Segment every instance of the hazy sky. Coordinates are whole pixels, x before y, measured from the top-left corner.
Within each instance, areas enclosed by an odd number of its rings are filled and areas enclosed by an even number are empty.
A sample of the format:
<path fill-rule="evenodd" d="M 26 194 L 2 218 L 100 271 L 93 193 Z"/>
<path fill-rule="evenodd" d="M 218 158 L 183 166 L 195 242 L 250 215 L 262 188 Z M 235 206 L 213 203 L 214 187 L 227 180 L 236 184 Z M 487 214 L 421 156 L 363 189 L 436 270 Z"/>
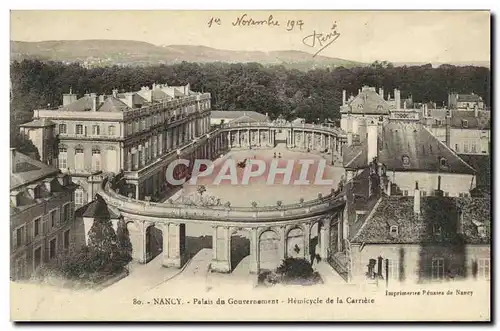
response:
<path fill-rule="evenodd" d="M 275 50 L 300 50 L 314 53 L 321 48 L 317 39 L 313 48 L 302 43 L 304 38 L 314 33 L 333 33 L 332 26 L 336 22 L 336 30 L 341 36 L 319 54 L 323 55 L 365 62 L 384 60 L 396 62 L 437 62 L 490 61 L 490 12 L 456 12 L 419 11 L 409 12 L 371 11 L 166 11 L 11 11 L 11 40 L 32 41 L 73 39 L 116 39 L 145 41 L 156 45 L 175 44 L 203 45 L 221 49 L 270 51 Z M 255 20 L 267 20 L 270 14 L 280 26 L 232 26 L 233 22 L 245 13 Z M 303 21 L 302 31 L 297 24 L 292 31 L 287 31 L 287 20 Z M 214 23 L 210 29 L 207 25 L 211 17 L 220 18 L 220 24 Z"/>

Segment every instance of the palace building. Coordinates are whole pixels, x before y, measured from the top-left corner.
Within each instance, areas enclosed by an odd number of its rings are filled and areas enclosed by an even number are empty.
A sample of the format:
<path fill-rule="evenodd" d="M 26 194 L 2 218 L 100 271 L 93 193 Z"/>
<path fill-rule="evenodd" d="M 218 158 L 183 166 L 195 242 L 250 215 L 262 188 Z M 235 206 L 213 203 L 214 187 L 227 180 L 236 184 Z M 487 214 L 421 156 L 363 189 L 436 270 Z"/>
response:
<path fill-rule="evenodd" d="M 63 95 L 63 105 L 57 109 L 43 109 L 34 111 L 33 121 L 21 125 L 21 130 L 27 134 L 38 149 L 44 163 L 58 167 L 64 173 L 71 174 L 73 180 L 78 186 L 75 192 L 75 204 L 79 207 L 92 200 L 99 188 L 105 174 L 123 172 L 128 184 L 127 193 L 138 199 L 143 199 L 147 196 L 153 199 L 163 196 L 166 190 L 164 176 L 166 164 L 161 160 L 181 146 L 207 133 L 210 128 L 210 94 L 191 91 L 189 84 L 182 86 L 169 86 L 165 84 L 155 84 L 151 87 L 142 87 L 140 91 L 122 93 L 114 89 L 110 95 L 87 94 L 79 98 L 76 94 L 71 93 Z"/>

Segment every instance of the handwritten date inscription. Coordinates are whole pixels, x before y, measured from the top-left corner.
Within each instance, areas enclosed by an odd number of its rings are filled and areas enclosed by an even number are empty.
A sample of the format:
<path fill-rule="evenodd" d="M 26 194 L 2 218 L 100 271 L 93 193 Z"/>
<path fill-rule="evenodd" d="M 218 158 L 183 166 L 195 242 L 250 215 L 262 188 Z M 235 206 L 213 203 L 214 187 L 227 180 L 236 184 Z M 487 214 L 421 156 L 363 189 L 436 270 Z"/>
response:
<path fill-rule="evenodd" d="M 255 19 L 251 17 L 247 14 L 243 14 L 243 15 L 236 17 L 234 21 L 231 22 L 231 26 L 236 27 L 249 27 L 258 26 L 279 27 L 283 26 L 279 20 L 275 19 L 273 15 L 269 15 L 266 19 Z M 302 30 L 304 24 L 302 20 L 287 20 L 285 27 L 287 31 L 291 31 L 295 29 Z M 215 25 L 222 25 L 222 20 L 217 17 L 211 17 L 208 22 L 208 27 L 210 28 Z"/>

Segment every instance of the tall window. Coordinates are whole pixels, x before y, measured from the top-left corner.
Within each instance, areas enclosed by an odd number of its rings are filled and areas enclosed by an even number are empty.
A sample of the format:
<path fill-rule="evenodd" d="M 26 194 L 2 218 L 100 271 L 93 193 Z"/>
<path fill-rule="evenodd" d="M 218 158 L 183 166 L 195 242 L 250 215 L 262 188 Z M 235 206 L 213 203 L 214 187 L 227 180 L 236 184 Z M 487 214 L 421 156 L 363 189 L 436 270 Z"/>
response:
<path fill-rule="evenodd" d="M 38 218 L 34 220 L 33 227 L 33 236 L 36 237 L 40 235 L 41 233 L 41 218 Z"/>
<path fill-rule="evenodd" d="M 101 169 L 101 154 L 99 149 L 98 148 L 94 148 L 93 150 L 92 148 L 92 170 L 95 171 L 100 171 Z"/>
<path fill-rule="evenodd" d="M 14 240 L 16 247 L 19 247 L 25 244 L 26 242 L 26 228 L 23 224 L 23 226 L 19 227 L 15 230 L 15 238 Z"/>
<path fill-rule="evenodd" d="M 472 143 L 471 146 L 471 151 L 472 153 L 476 153 L 477 152 L 476 145 L 477 144 Z"/>
<path fill-rule="evenodd" d="M 64 232 L 63 241 L 63 243 L 64 249 L 68 249 L 70 245 L 70 231 L 69 229 Z"/>
<path fill-rule="evenodd" d="M 63 206 L 62 215 L 62 220 L 63 222 L 67 222 L 70 221 L 72 214 L 71 216 L 71 212 L 70 207 L 71 207 L 69 203 L 68 203 Z"/>
<path fill-rule="evenodd" d="M 459 150 L 459 144 L 455 144 L 455 150 L 458 154 Z"/>
<path fill-rule="evenodd" d="M 78 205 L 83 205 L 84 202 L 83 197 L 83 191 L 82 189 L 78 189 L 76 190 L 75 191 L 75 204 Z"/>
<path fill-rule="evenodd" d="M 59 124 L 59 133 L 62 134 L 66 134 L 67 132 L 67 128 L 66 124 Z"/>
<path fill-rule="evenodd" d="M 75 169 L 82 170 L 84 169 L 84 151 L 82 147 L 78 147 L 76 148 L 75 149 Z"/>
<path fill-rule="evenodd" d="M 51 228 L 52 228 L 56 227 L 57 223 L 57 210 L 51 210 L 49 216 L 49 220 Z"/>
<path fill-rule="evenodd" d="M 388 278 L 391 279 L 395 280 L 399 280 L 399 264 L 397 260 L 389 260 L 391 259 L 387 260 L 388 266 Z"/>
<path fill-rule="evenodd" d="M 67 167 L 67 148 L 65 147 L 60 147 L 59 150 L 58 156 L 58 160 L 59 168 L 62 169 L 66 169 Z"/>
<path fill-rule="evenodd" d="M 434 258 L 432 259 L 431 272 L 432 280 L 440 280 L 444 279 L 444 258 Z"/>
<path fill-rule="evenodd" d="M 93 125 L 92 130 L 93 135 L 100 135 L 100 126 L 98 125 Z"/>
<path fill-rule="evenodd" d="M 110 125 L 109 127 L 108 125 L 108 135 L 111 136 L 115 136 L 116 132 L 115 131 L 115 127 L 114 125 Z"/>
<path fill-rule="evenodd" d="M 55 238 L 51 240 L 50 239 L 49 246 L 49 258 L 52 259 L 56 257 L 57 247 L 56 243 L 56 238 Z"/>
<path fill-rule="evenodd" d="M 482 258 L 478 260 L 478 276 L 481 278 L 488 280 L 490 279 L 490 259 L 488 258 Z"/>
<path fill-rule="evenodd" d="M 34 250 L 34 268 L 36 269 L 41 265 L 42 261 L 42 249 L 43 248 L 39 247 Z"/>
<path fill-rule="evenodd" d="M 129 135 L 133 133 L 133 125 L 132 123 L 128 123 L 127 126 L 127 134 Z"/>
<path fill-rule="evenodd" d="M 83 133 L 83 125 L 81 124 L 77 124 L 76 127 L 76 134 L 78 135 L 82 135 Z"/>
<path fill-rule="evenodd" d="M 464 153 L 468 153 L 469 151 L 469 145 L 466 141 L 464 144 Z"/>

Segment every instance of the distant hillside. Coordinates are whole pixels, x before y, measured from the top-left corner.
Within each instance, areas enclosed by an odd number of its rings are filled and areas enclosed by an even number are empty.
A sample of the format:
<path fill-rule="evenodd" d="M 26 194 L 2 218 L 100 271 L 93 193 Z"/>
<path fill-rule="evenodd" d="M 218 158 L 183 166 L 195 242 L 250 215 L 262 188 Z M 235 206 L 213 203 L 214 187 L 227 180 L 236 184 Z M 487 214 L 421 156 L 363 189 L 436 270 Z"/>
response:
<path fill-rule="evenodd" d="M 121 40 L 63 40 L 59 41 L 28 42 L 11 41 L 11 60 L 34 59 L 84 63 L 89 66 L 120 65 L 128 65 L 169 64 L 185 61 L 192 62 L 226 62 L 230 63 L 241 62 L 256 62 L 267 65 L 281 64 L 288 68 L 307 70 L 317 68 L 335 67 L 342 66 L 348 68 L 356 66 L 364 66 L 365 64 L 348 60 L 323 56 L 312 57 L 310 53 L 299 51 L 274 51 L 270 52 L 252 51 L 237 51 L 216 49 L 204 46 L 172 45 L 158 46 L 145 42 Z"/>
<path fill-rule="evenodd" d="M 458 66 L 472 66 L 490 68 L 490 62 L 488 61 L 470 61 L 466 62 L 454 62 L 450 63 L 440 62 L 431 63 L 434 68 L 436 68 L 444 64 L 446 64 Z M 394 62 L 393 65 L 396 66 L 419 66 L 428 64 L 428 62 L 410 62 L 406 63 L 400 62 Z"/>

